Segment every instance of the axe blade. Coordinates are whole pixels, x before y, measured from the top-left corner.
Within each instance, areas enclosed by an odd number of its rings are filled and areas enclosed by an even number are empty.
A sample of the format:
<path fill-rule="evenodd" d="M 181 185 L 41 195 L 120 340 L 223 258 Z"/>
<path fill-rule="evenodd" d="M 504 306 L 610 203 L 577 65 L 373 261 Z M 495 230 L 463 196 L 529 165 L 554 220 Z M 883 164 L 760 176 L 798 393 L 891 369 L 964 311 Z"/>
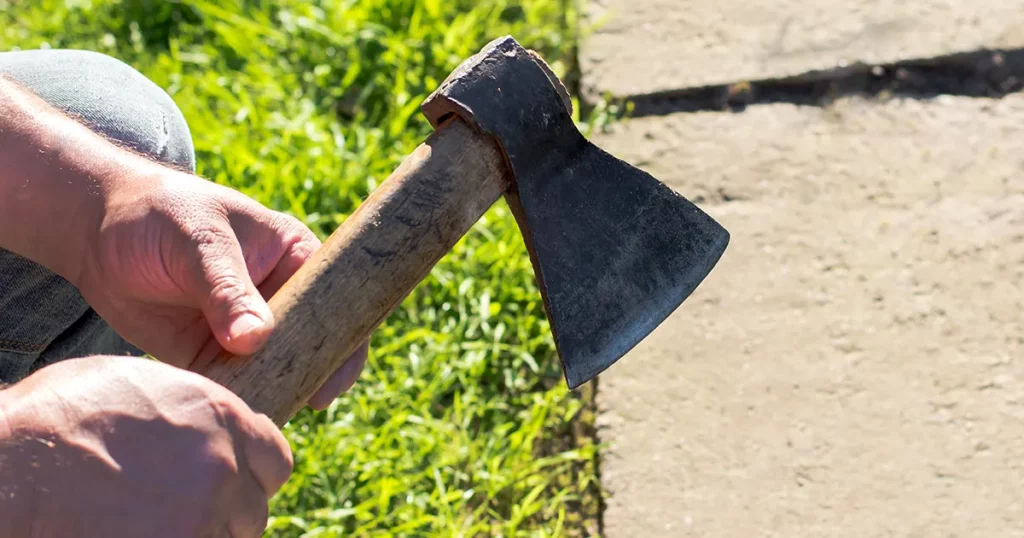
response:
<path fill-rule="evenodd" d="M 524 48 L 509 35 L 491 41 L 477 54 L 463 62 L 425 102 L 422 111 L 436 128 L 453 113 L 496 140 L 505 157 L 511 177 L 507 198 L 525 238 L 568 385 L 573 390 L 609 367 L 649 334 L 685 300 L 706 277 L 722 255 L 730 238 L 726 230 L 699 208 L 650 175 L 606 153 L 585 138 L 577 129 L 570 115 L 568 93 L 543 59 Z"/>
<path fill-rule="evenodd" d="M 528 246 L 568 386 L 574 390 L 611 366 L 661 324 L 701 283 L 720 259 L 730 239 L 729 233 L 709 215 L 652 176 L 584 141 L 572 155 L 549 156 L 545 181 L 520 181 L 508 198 Z"/>

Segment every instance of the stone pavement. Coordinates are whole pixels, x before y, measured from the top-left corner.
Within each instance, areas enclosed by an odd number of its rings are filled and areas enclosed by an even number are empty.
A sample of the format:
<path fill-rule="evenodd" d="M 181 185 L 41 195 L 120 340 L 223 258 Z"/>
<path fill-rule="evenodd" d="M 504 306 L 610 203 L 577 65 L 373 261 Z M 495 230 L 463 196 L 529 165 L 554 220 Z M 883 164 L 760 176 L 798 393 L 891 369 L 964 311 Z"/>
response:
<path fill-rule="evenodd" d="M 741 112 L 680 113 L 628 120 L 593 138 L 616 155 L 649 171 L 700 205 L 730 230 L 733 240 L 715 271 L 662 327 L 598 379 L 599 437 L 610 446 L 601 455 L 602 483 L 607 492 L 604 527 L 607 538 L 679 536 L 720 537 L 1024 537 L 1024 160 L 1024 93 L 999 99 L 942 96 L 928 100 L 844 98 L 826 107 L 755 103 Z M 665 20 L 694 1 L 662 3 Z M 583 74 L 588 80 L 601 80 L 607 64 Z M 637 12 L 659 0 L 632 0 Z M 1013 16 L 993 9 L 1008 24 Z M 709 21 L 706 32 L 720 31 Z"/>

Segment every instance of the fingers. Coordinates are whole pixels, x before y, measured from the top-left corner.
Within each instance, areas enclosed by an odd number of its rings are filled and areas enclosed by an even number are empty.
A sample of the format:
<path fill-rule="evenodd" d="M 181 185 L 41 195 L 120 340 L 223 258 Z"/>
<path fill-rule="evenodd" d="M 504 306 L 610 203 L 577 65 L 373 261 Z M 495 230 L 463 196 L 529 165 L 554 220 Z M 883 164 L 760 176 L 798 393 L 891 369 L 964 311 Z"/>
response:
<path fill-rule="evenodd" d="M 264 297 L 268 299 L 278 292 L 283 285 L 296 273 L 321 246 L 321 243 L 314 233 L 296 219 L 283 219 L 278 233 L 283 237 L 293 237 L 284 254 L 270 273 L 258 286 Z"/>
<path fill-rule="evenodd" d="M 229 538 L 261 538 L 266 528 L 269 516 L 268 497 L 264 495 L 260 486 L 251 475 L 245 474 L 241 477 L 240 490 L 234 499 L 234 505 L 230 512 L 230 518 L 227 525 Z"/>
<path fill-rule="evenodd" d="M 345 362 L 318 390 L 309 400 L 309 406 L 316 410 L 324 410 L 339 396 L 349 390 L 354 384 L 363 371 L 367 357 L 369 344 L 365 341 L 362 346 L 348 358 Z"/>
<path fill-rule="evenodd" d="M 213 334 L 222 347 L 232 353 L 240 355 L 249 355 L 256 352 L 265 342 L 273 327 L 273 315 L 268 305 L 252 281 L 239 243 L 233 232 L 229 229 L 204 231 L 199 240 L 199 262 L 195 279 L 205 299 L 201 301 L 201 308 Z"/>
<path fill-rule="evenodd" d="M 234 440 L 233 444 L 238 472 L 232 494 L 228 500 L 226 515 L 228 534 L 231 538 L 258 538 L 262 536 L 268 522 L 268 502 L 287 481 L 293 469 L 294 462 L 289 444 L 279 429 L 266 415 L 255 413 L 240 399 L 224 389 L 223 398 L 233 407 L 232 420 L 228 420 L 228 427 Z"/>
<path fill-rule="evenodd" d="M 243 450 L 252 475 L 268 499 L 274 495 L 288 480 L 293 469 L 294 462 L 289 444 L 279 429 L 265 414 L 254 414 L 250 424 L 243 427 L 247 430 Z"/>

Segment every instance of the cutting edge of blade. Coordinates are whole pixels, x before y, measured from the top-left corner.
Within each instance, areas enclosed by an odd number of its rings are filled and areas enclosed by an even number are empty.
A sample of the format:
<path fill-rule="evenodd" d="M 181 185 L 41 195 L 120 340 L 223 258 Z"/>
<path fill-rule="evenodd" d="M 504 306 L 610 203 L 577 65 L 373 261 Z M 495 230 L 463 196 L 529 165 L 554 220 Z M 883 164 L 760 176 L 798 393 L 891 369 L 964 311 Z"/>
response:
<path fill-rule="evenodd" d="M 562 365 L 563 373 L 569 390 L 575 390 L 605 371 L 627 354 L 648 336 L 682 305 L 707 277 L 721 259 L 731 239 L 729 232 L 716 221 L 718 232 L 715 242 L 701 264 L 693 264 L 674 293 L 666 293 L 663 301 L 659 305 L 648 310 L 646 315 L 638 317 L 630 324 L 631 329 L 627 331 L 611 345 L 605 347 L 600 354 L 590 357 L 579 357 L 567 356 L 557 340 L 559 335 L 555 334 L 555 343 Z M 582 366 L 591 365 L 587 369 Z"/>

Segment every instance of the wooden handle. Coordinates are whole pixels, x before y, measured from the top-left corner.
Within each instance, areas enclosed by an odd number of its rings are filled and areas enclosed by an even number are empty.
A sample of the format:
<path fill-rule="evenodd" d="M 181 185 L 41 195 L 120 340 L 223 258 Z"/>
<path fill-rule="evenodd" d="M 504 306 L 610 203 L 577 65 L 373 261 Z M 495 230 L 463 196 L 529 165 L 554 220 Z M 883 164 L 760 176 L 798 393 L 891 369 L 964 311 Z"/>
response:
<path fill-rule="evenodd" d="M 251 357 L 222 356 L 193 369 L 234 391 L 256 411 L 266 414 L 280 427 L 293 417 L 336 369 L 358 348 L 502 194 L 505 183 L 506 164 L 494 141 L 456 118 L 439 128 L 392 173 L 268 302 L 278 325 L 263 349 Z"/>

